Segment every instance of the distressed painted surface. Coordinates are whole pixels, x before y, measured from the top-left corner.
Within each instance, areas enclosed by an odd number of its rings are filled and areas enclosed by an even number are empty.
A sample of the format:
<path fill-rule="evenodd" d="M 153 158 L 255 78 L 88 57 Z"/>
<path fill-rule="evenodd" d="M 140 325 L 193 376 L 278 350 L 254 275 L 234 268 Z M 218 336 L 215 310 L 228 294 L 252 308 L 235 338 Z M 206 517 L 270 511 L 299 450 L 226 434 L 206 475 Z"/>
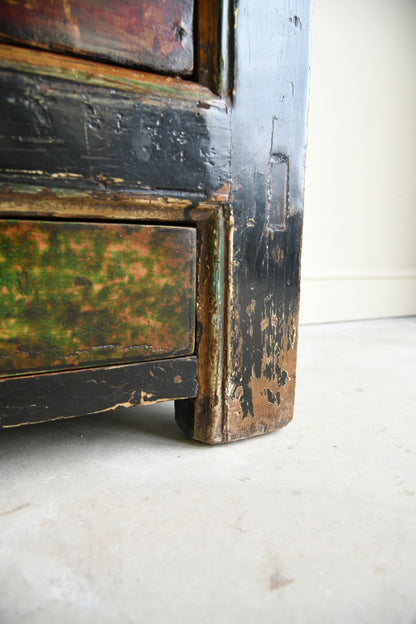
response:
<path fill-rule="evenodd" d="M 230 27 L 230 18 L 231 0 L 198 0 L 197 23 L 197 45 L 195 51 L 195 79 L 200 83 L 207 86 L 214 92 L 228 98 L 230 96 L 232 59 L 230 55 L 232 44 L 232 31 Z"/>
<path fill-rule="evenodd" d="M 171 78 L 151 77 L 146 81 L 145 75 L 122 68 L 116 69 L 85 61 L 62 62 L 61 57 L 43 52 L 22 50 L 0 45 L 0 180 L 12 184 L 34 184 L 72 189 L 123 190 L 127 189 L 186 192 L 209 197 L 226 182 L 228 173 L 229 121 L 225 104 L 202 87 Z"/>
<path fill-rule="evenodd" d="M 87 413 L 105 412 L 121 407 L 130 407 L 178 398 L 195 396 L 197 389 L 197 357 L 187 357 L 81 370 L 74 370 L 69 372 L 19 377 L 11 377 L 0 379 L 0 427 L 9 427 L 83 415 Z"/>
<path fill-rule="evenodd" d="M 216 102 L 218 107 L 221 102 L 209 89 L 189 80 L 181 80 L 177 77 L 155 74 L 129 68 L 111 65 L 100 62 L 77 58 L 31 49 L 18 47 L 0 43 L 0 63 L 6 69 L 68 80 L 72 82 L 105 87 L 113 89 L 119 89 L 152 100 L 168 97 L 172 99 L 172 103 L 180 101 L 183 106 L 190 102 L 199 102 L 205 106 L 212 102 Z"/>
<path fill-rule="evenodd" d="M 1 0 L 0 5 L 0 37 L 4 40 L 73 53 L 89 55 L 124 64 L 144 66 L 154 70 L 188 74 L 193 70 L 193 0 L 64 0 L 57 2 L 53 0 Z"/>
<path fill-rule="evenodd" d="M 194 351 L 195 266 L 195 231 L 191 228 L 139 225 L 17 221 L 0 221 L 0 370 L 3 375 L 33 371 L 72 368 L 118 362 L 128 362 L 190 354 Z"/>
<path fill-rule="evenodd" d="M 45 220 L 57 219 L 61 218 L 74 221 L 86 221 L 104 219 L 109 222 L 154 222 L 197 226 L 199 222 L 208 222 L 218 208 L 217 202 L 213 200 L 204 202 L 198 202 L 198 198 L 189 194 L 186 198 L 170 197 L 163 197 L 153 194 L 113 194 L 100 192 L 80 191 L 68 189 L 58 189 L 37 187 L 33 185 L 24 186 L 14 185 L 10 188 L 7 184 L 0 183 L 0 216 L 5 215 L 10 218 L 20 218 L 29 214 L 34 218 L 41 218 Z M 199 236 L 203 236 L 202 230 Z"/>
<path fill-rule="evenodd" d="M 240 0 L 235 41 L 239 52 L 236 83 L 238 95 L 233 113 L 233 148 L 231 208 L 229 218 L 229 232 L 231 243 L 229 302 L 231 313 L 228 318 L 229 348 L 227 355 L 229 374 L 226 384 L 227 407 L 221 435 L 230 440 L 271 431 L 287 424 L 293 416 L 296 374 L 297 332 L 299 303 L 300 261 L 303 203 L 310 35 L 311 0 L 280 0 L 263 2 L 261 12 L 252 0 Z M 285 173 L 274 179 L 273 168 L 284 162 Z M 262 88 L 261 110 L 252 92 L 259 93 Z"/>
<path fill-rule="evenodd" d="M 308 71 L 310 0 L 231 0 L 215 4 L 223 16 L 200 34 L 199 63 L 195 76 L 227 97 L 207 99 L 205 89 L 182 81 L 146 81 L 134 71 L 129 79 L 124 70 L 96 71 L 97 63 L 74 61 L 74 69 L 51 54 L 25 50 L 28 58 L 10 59 L 10 49 L 2 60 L 1 120 L 0 178 L 11 195 L 16 184 L 27 191 L 28 184 L 41 187 L 40 196 L 54 189 L 56 203 L 61 195 L 75 211 L 75 192 L 91 193 L 95 202 L 101 192 L 116 199 L 118 193 L 177 198 L 191 203 L 183 212 L 184 221 L 193 219 L 199 202 L 213 205 L 211 217 L 198 222 L 198 326 L 196 352 L 200 366 L 197 398 L 177 402 L 177 420 L 192 437 L 210 443 L 225 442 L 271 431 L 286 424 L 293 416 L 299 291 L 299 263 L 301 239 Z M 218 30 L 224 31 L 224 18 L 231 6 L 228 64 L 216 48 Z M 224 81 L 224 69 L 216 76 L 216 66 L 235 69 Z M 104 207 L 91 218 L 111 218 Z M 64 201 L 52 214 L 64 216 Z M 36 67 L 30 65 L 37 55 Z M 208 0 L 202 2 L 208 11 Z"/>
<path fill-rule="evenodd" d="M 221 321 L 218 325 L 208 373 L 195 401 L 179 401 L 177 405 L 177 422 L 196 439 L 212 443 L 231 441 L 272 431 L 287 424 L 293 416 L 295 389 L 301 246 L 310 31 L 311 0 L 234 0 L 235 79 L 231 115 L 231 142 L 230 199 L 223 213 L 223 272 L 220 276 L 221 289 L 210 286 L 212 318 L 219 312 Z"/>

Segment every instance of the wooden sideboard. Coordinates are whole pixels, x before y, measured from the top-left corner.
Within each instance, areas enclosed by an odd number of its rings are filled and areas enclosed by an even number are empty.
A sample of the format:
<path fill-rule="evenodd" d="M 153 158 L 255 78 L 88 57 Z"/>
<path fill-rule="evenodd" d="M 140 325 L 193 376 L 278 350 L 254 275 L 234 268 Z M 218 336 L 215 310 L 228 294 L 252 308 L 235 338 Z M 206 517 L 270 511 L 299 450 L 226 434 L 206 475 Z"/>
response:
<path fill-rule="evenodd" d="M 174 399 L 177 422 L 188 435 L 207 444 L 231 441 L 275 430 L 291 421 L 294 401 L 309 58 L 310 0 L 132 0 L 3 1 L 0 5 L 0 422 L 2 428 Z"/>

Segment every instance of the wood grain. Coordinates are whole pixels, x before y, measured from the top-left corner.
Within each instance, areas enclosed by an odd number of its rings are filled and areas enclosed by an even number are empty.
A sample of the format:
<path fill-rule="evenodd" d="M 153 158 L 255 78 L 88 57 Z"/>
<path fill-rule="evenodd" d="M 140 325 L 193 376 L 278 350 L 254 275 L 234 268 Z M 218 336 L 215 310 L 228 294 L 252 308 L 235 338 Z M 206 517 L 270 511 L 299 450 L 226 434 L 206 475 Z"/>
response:
<path fill-rule="evenodd" d="M 132 66 L 141 66 L 157 71 L 185 74 L 191 74 L 193 67 L 193 0 L 64 0 L 57 2 L 53 0 L 3 0 L 0 4 L 0 36 L 3 41 L 23 43 L 31 46 L 84 55 Z"/>
<path fill-rule="evenodd" d="M 195 69 L 194 76 L 196 81 L 208 87 L 214 92 L 228 99 L 232 97 L 233 67 L 234 62 L 233 53 L 233 28 L 234 16 L 232 10 L 232 0 L 198 0 L 195 6 L 195 20 L 197 27 L 195 31 Z"/>
<path fill-rule="evenodd" d="M 191 354 L 194 349 L 196 235 L 193 228 L 165 226 L 31 221 L 7 221 L 0 221 L 0 375 L 74 368 L 119 362 L 129 362 Z"/>

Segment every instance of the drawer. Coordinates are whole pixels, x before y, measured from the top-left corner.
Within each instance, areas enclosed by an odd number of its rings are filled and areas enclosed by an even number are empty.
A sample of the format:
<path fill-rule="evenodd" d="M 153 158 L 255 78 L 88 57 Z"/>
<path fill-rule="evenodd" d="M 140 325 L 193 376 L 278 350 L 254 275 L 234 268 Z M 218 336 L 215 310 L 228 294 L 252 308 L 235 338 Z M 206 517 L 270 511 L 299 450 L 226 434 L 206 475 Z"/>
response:
<path fill-rule="evenodd" d="M 0 220 L 0 376 L 70 369 L 174 357 L 193 353 L 195 336 L 196 245 L 196 231 L 190 227 L 138 224 L 59 222 L 24 220 Z"/>
<path fill-rule="evenodd" d="M 0 38 L 5 41 L 97 58 L 127 65 L 147 67 L 152 70 L 184 74 L 191 74 L 193 67 L 193 0 L 66 0 L 62 2 L 46 1 L 6 0 L 0 3 Z"/>

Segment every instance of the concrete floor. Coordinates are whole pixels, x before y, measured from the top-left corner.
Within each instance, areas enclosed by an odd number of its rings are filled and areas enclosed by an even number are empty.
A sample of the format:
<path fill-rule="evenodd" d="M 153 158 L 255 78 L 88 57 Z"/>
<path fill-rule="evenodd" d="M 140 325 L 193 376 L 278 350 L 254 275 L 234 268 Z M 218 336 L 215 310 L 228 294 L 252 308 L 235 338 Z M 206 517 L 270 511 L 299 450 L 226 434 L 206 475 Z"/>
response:
<path fill-rule="evenodd" d="M 195 623 L 391 623 L 416 624 L 416 318 L 302 327 L 300 333 L 296 418 L 288 427 L 274 434 L 222 447 L 208 447 L 186 440 L 174 422 L 171 403 L 0 432 L 0 623 Z"/>

